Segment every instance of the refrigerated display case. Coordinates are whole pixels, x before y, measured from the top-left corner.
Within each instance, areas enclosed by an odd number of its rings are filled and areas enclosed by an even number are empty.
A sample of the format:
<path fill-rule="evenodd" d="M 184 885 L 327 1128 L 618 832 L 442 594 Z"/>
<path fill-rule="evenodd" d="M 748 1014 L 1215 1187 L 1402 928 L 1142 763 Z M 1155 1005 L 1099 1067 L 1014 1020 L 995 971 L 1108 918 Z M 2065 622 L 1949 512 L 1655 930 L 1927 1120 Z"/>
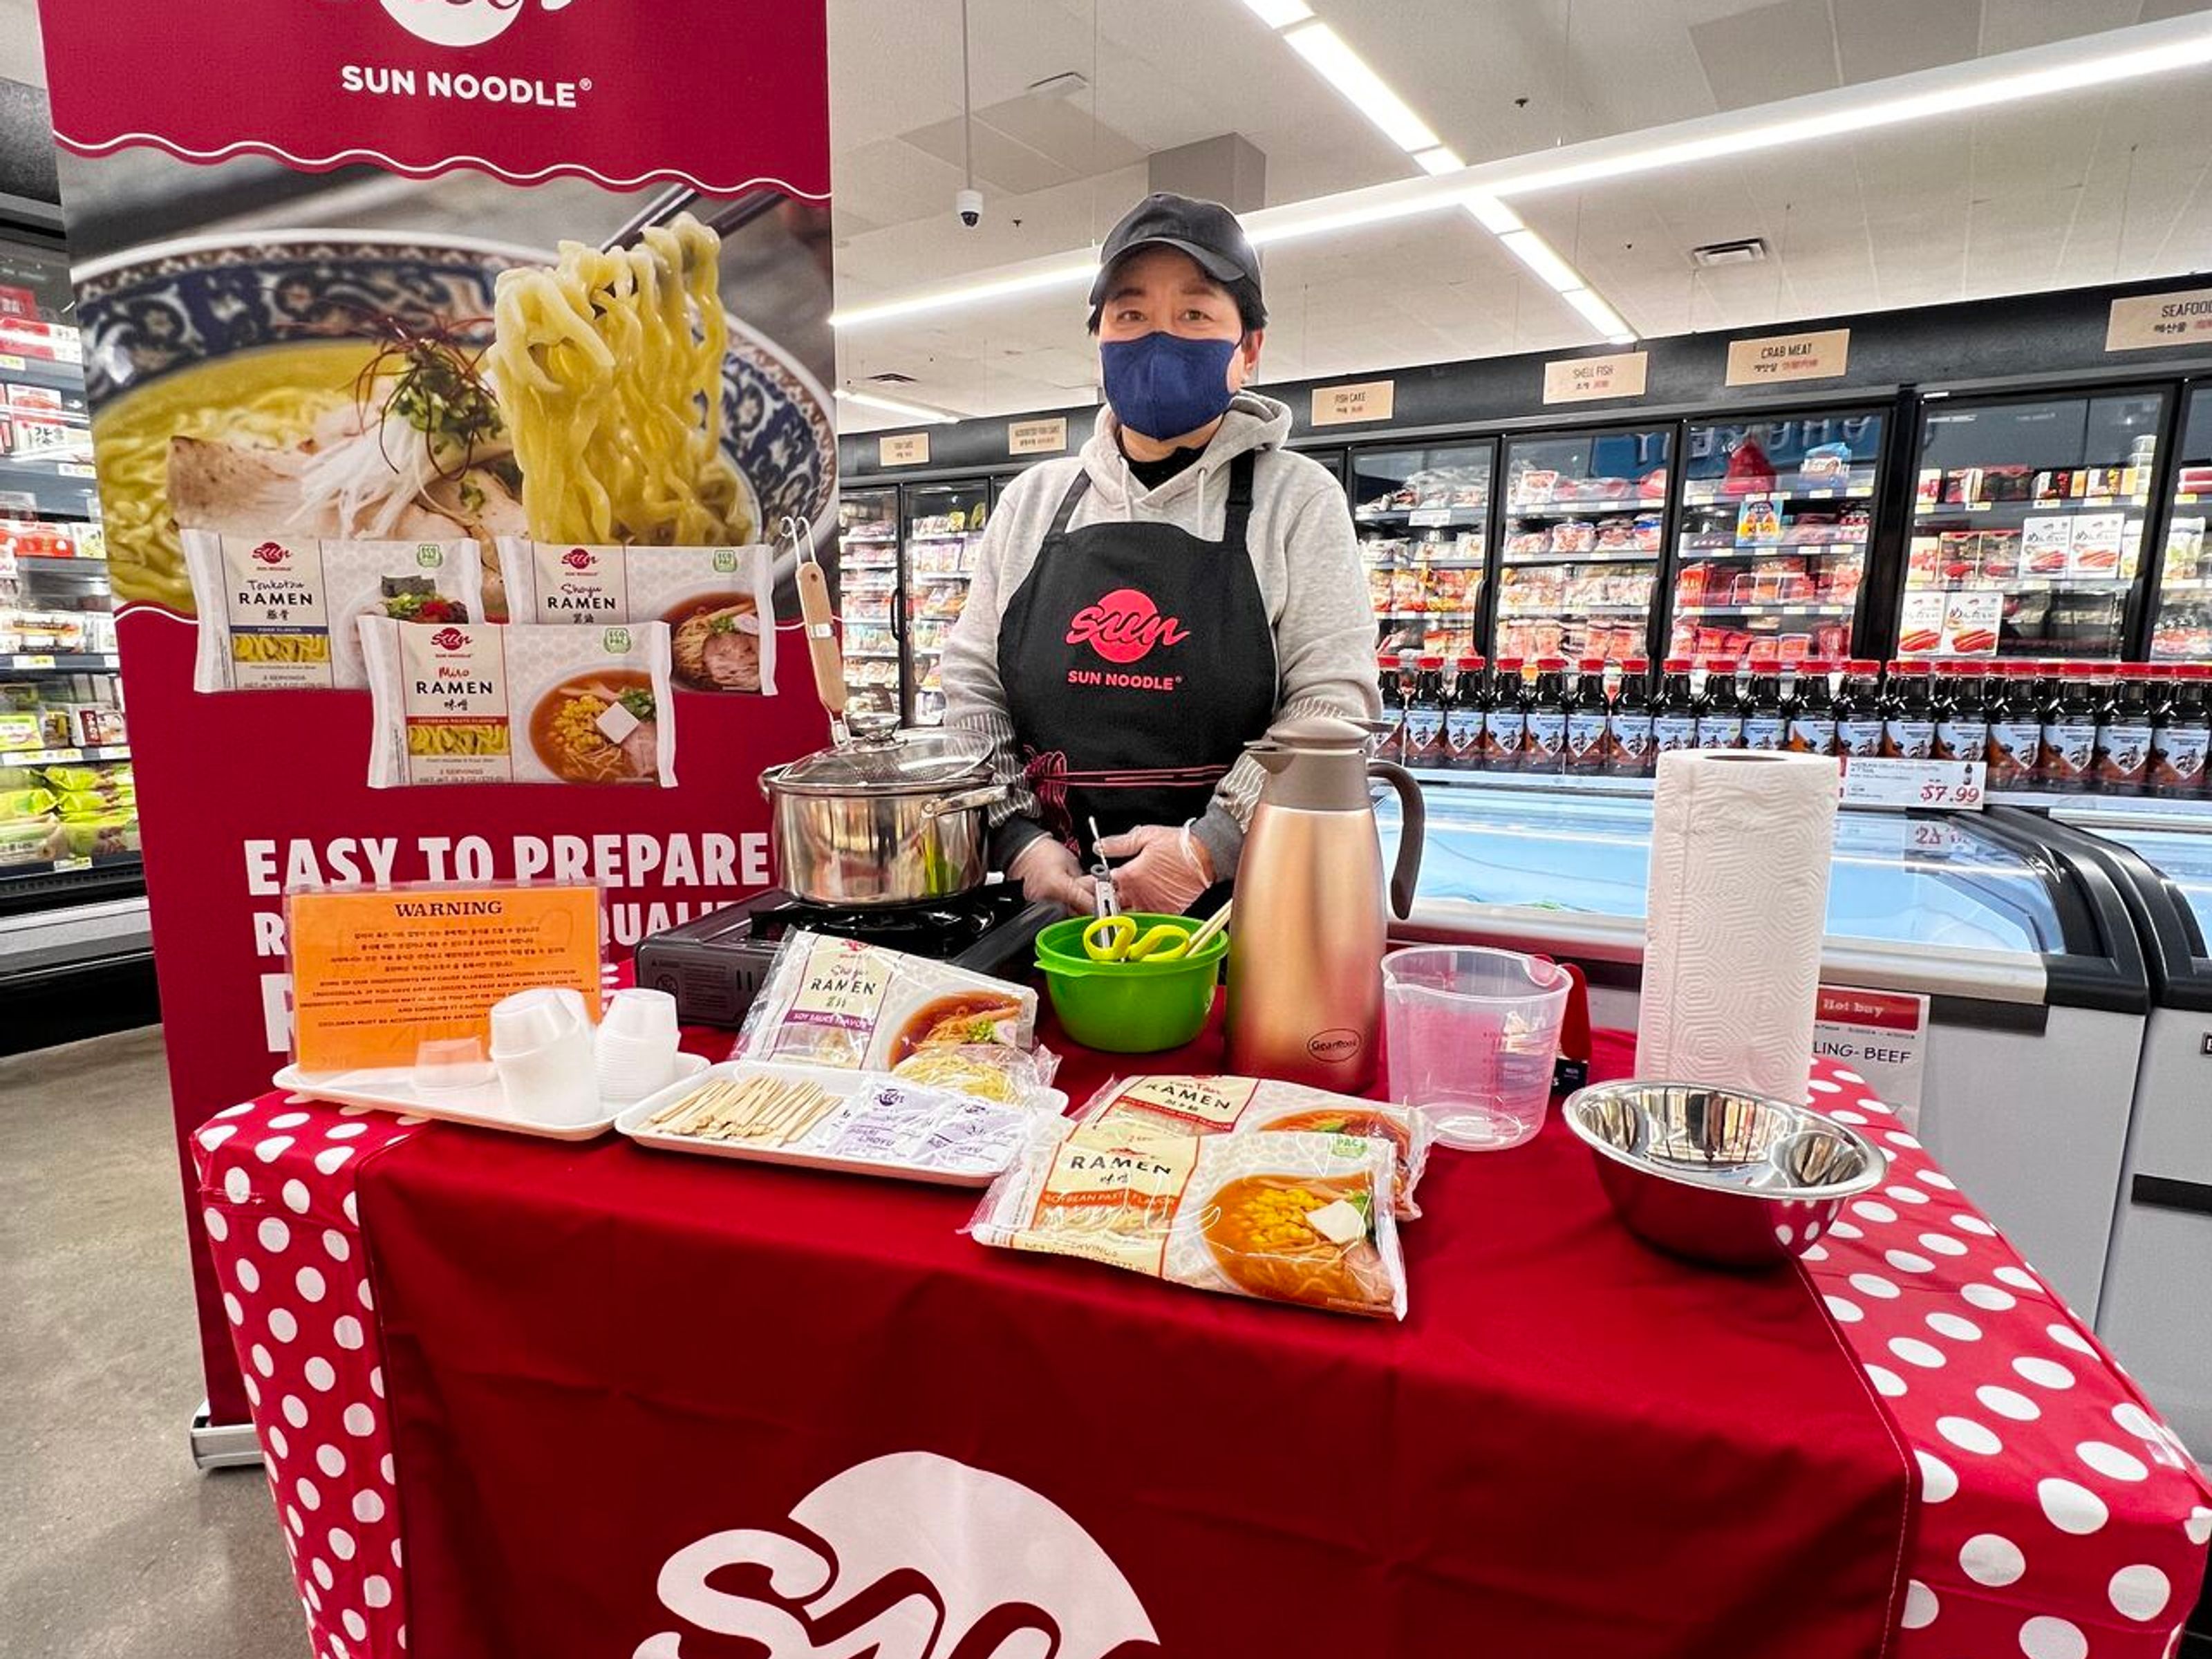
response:
<path fill-rule="evenodd" d="M 2167 393 L 2160 389 L 1927 403 L 1921 419 L 1912 526 L 1899 601 L 1898 655 L 2123 658 L 2146 565 L 2143 543 Z"/>
<path fill-rule="evenodd" d="M 1496 453 L 1495 442 L 1484 441 L 1423 447 L 1353 451 L 1348 465 L 1353 514 L 1377 621 L 1379 653 L 1453 656 L 1476 650 L 1476 623 L 1486 569 L 1487 528 Z"/>
<path fill-rule="evenodd" d="M 1667 655 L 1696 658 L 1731 658 L 1757 665 L 1847 657 L 1863 630 L 1856 624 L 1867 573 L 1886 420 L 1879 411 L 1786 415 L 1757 421 L 1720 419 L 1691 422 L 1686 428 L 1675 573 L 1668 616 Z"/>
<path fill-rule="evenodd" d="M 963 607 L 972 567 L 972 550 L 988 520 L 991 495 L 989 480 L 981 478 L 902 487 L 901 582 L 906 616 L 907 723 L 927 726 L 941 723 L 945 704 L 938 666 L 945 631 Z"/>
<path fill-rule="evenodd" d="M 849 714 L 868 720 L 899 721 L 904 710 L 900 655 L 897 491 L 894 487 L 842 491 L 840 501 L 840 597 Z"/>
<path fill-rule="evenodd" d="M 1666 426 L 1584 430 L 1507 440 L 1505 449 L 1504 497 L 1492 654 L 1527 659 L 1547 655 L 1620 660 L 1649 653 L 1651 609 L 1664 550 L 1674 427 Z"/>
<path fill-rule="evenodd" d="M 2212 543 L 2208 543 L 2208 521 L 2212 521 L 2212 386 L 2197 384 L 2185 390 L 2170 493 L 2156 598 L 2149 630 L 2147 657 L 2155 661 L 2212 660 Z"/>
<path fill-rule="evenodd" d="M 1932 1000 L 1917 1131 L 2076 1307 L 2093 1316 L 2104 1267 L 2149 993 L 2143 958 L 2122 896 L 2102 867 L 1984 817 L 1845 811 L 1839 817 L 1822 976 L 1829 984 L 1926 994 Z M 1652 805 L 1648 797 L 1490 786 L 1426 787 L 1427 830 L 1415 908 L 1393 935 L 1535 951 L 1581 965 L 1589 978 L 1596 1023 L 1633 1029 L 1641 976 Z M 1380 805 L 1388 858 L 1399 832 L 1394 803 Z"/>

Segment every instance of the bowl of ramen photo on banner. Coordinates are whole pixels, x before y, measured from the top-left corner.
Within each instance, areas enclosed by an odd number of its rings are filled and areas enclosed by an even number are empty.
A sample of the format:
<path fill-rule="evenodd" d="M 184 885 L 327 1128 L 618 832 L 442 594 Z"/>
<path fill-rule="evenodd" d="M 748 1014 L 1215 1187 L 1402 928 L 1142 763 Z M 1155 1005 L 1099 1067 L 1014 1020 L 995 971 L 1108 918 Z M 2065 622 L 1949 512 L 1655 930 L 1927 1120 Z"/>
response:
<path fill-rule="evenodd" d="M 506 615 L 493 545 L 500 535 L 583 544 L 740 545 L 769 539 L 786 514 L 835 522 L 835 428 L 828 395 L 790 356 L 726 310 L 719 286 L 720 239 L 686 215 L 617 253 L 564 242 L 556 253 L 448 237 L 299 231 L 190 238 L 130 251 L 86 265 L 76 282 L 112 574 L 117 598 L 193 612 L 179 531 L 349 539 L 481 541 L 492 618 Z M 726 639 L 732 617 L 698 617 L 695 673 L 701 681 L 742 678 L 744 646 Z"/>

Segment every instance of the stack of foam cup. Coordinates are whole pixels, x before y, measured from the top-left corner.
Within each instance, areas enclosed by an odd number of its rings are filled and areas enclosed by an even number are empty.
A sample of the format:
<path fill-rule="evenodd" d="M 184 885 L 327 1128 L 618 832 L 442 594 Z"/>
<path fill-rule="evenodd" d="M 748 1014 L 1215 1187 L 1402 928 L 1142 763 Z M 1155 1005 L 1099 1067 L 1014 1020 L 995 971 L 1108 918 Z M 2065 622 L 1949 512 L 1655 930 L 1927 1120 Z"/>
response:
<path fill-rule="evenodd" d="M 665 992 L 633 987 L 613 993 L 600 1023 L 596 1042 L 596 1067 L 599 1094 L 608 1102 L 629 1103 L 663 1089 L 674 1080 L 678 1046 L 678 1012 L 673 998 Z"/>
<path fill-rule="evenodd" d="M 574 1126 L 600 1117 L 602 1109 L 594 1079 L 592 1032 L 580 998 L 574 991 L 543 988 L 517 993 L 494 1005 L 490 1012 L 491 1058 L 507 1109 L 517 1117 L 552 1126 Z"/>

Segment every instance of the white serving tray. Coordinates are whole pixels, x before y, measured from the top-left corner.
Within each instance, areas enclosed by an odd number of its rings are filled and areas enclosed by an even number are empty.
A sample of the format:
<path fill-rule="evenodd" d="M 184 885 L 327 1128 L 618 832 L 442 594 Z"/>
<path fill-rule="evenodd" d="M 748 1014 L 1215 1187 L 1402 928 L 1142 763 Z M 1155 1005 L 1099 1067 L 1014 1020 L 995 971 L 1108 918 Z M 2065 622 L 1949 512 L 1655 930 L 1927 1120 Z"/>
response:
<path fill-rule="evenodd" d="M 302 1073 L 296 1066 L 286 1066 L 271 1079 L 275 1087 L 322 1100 L 564 1141 L 586 1141 L 607 1133 L 628 1109 L 621 1103 L 602 1100 L 598 1115 L 577 1124 L 548 1124 L 523 1118 L 509 1110 L 497 1081 L 477 1089 L 422 1091 L 414 1087 L 412 1068 L 374 1068 L 314 1076 Z M 708 1068 L 704 1057 L 680 1052 L 677 1059 L 678 1089 Z"/>
<path fill-rule="evenodd" d="M 841 1172 L 950 1187 L 979 1188 L 988 1186 L 1006 1167 L 972 1173 L 927 1169 L 902 1163 L 865 1160 L 805 1152 L 788 1146 L 765 1146 L 671 1134 L 645 1127 L 648 1118 L 713 1078 L 763 1075 L 813 1082 L 842 1101 L 889 1079 L 886 1073 L 740 1060 L 720 1062 L 623 1110 L 614 1127 L 641 1146 L 665 1151 L 781 1166 Z M 1066 1122 L 1066 1095 L 1050 1090 L 1047 1105 L 1035 1109 L 1035 1116 Z"/>

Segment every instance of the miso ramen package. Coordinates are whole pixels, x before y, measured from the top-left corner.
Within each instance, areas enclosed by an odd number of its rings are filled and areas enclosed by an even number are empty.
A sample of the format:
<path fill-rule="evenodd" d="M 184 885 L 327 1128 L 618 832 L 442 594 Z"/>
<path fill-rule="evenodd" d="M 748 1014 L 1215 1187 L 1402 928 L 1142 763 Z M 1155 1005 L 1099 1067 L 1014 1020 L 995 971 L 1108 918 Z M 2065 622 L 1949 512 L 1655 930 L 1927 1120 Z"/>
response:
<path fill-rule="evenodd" d="M 200 623 L 194 682 L 196 690 L 359 688 L 368 684 L 356 622 L 367 617 L 426 624 L 481 623 L 485 617 L 483 574 L 478 542 L 470 538 L 443 541 L 341 541 L 286 536 L 243 536 L 186 529 L 181 538 Z"/>
<path fill-rule="evenodd" d="M 887 1072 L 939 1087 L 959 1088 L 952 1071 L 975 1072 L 982 1063 L 976 1051 L 997 1048 L 1027 1054 L 1034 1048 L 1036 992 L 937 962 L 834 936 L 795 930 L 783 940 L 766 981 L 748 1009 L 734 1053 L 751 1060 Z M 1014 1077 L 1010 1085 L 1020 1090 L 1025 1079 Z"/>
<path fill-rule="evenodd" d="M 553 624 L 665 622 L 671 630 L 672 672 L 677 685 L 690 690 L 775 694 L 775 631 L 771 598 L 771 550 L 767 546 L 588 546 L 501 538 L 498 554 L 513 622 Z"/>
<path fill-rule="evenodd" d="M 359 622 L 374 713 L 369 780 L 371 788 L 456 783 L 515 783 L 674 785 L 675 732 L 667 628 L 657 623 L 586 629 L 483 625 L 418 626 L 372 616 Z"/>
<path fill-rule="evenodd" d="M 1351 1097 L 1279 1080 L 1224 1076 L 1152 1076 L 1112 1080 L 1098 1090 L 1080 1115 L 1085 1127 L 1133 1127 L 1172 1135 L 1203 1135 L 1231 1133 L 1301 1131 L 1367 1138 L 1389 1142 L 1395 1154 L 1395 1210 L 1400 1219 L 1414 1219 L 1421 1213 L 1413 1196 L 1425 1169 L 1432 1134 L 1427 1118 L 1407 1106 Z"/>
<path fill-rule="evenodd" d="M 1034 1146 L 993 1184 L 967 1231 L 986 1246 L 1081 1257 L 1194 1288 L 1370 1316 L 1403 1319 L 1407 1283 L 1392 1206 L 1393 1160 L 1387 1143 L 1366 1139 L 1301 1132 L 1171 1137 L 1145 1131 L 1121 1133 L 1110 1127 L 1083 1128 L 1063 1141 Z"/>

